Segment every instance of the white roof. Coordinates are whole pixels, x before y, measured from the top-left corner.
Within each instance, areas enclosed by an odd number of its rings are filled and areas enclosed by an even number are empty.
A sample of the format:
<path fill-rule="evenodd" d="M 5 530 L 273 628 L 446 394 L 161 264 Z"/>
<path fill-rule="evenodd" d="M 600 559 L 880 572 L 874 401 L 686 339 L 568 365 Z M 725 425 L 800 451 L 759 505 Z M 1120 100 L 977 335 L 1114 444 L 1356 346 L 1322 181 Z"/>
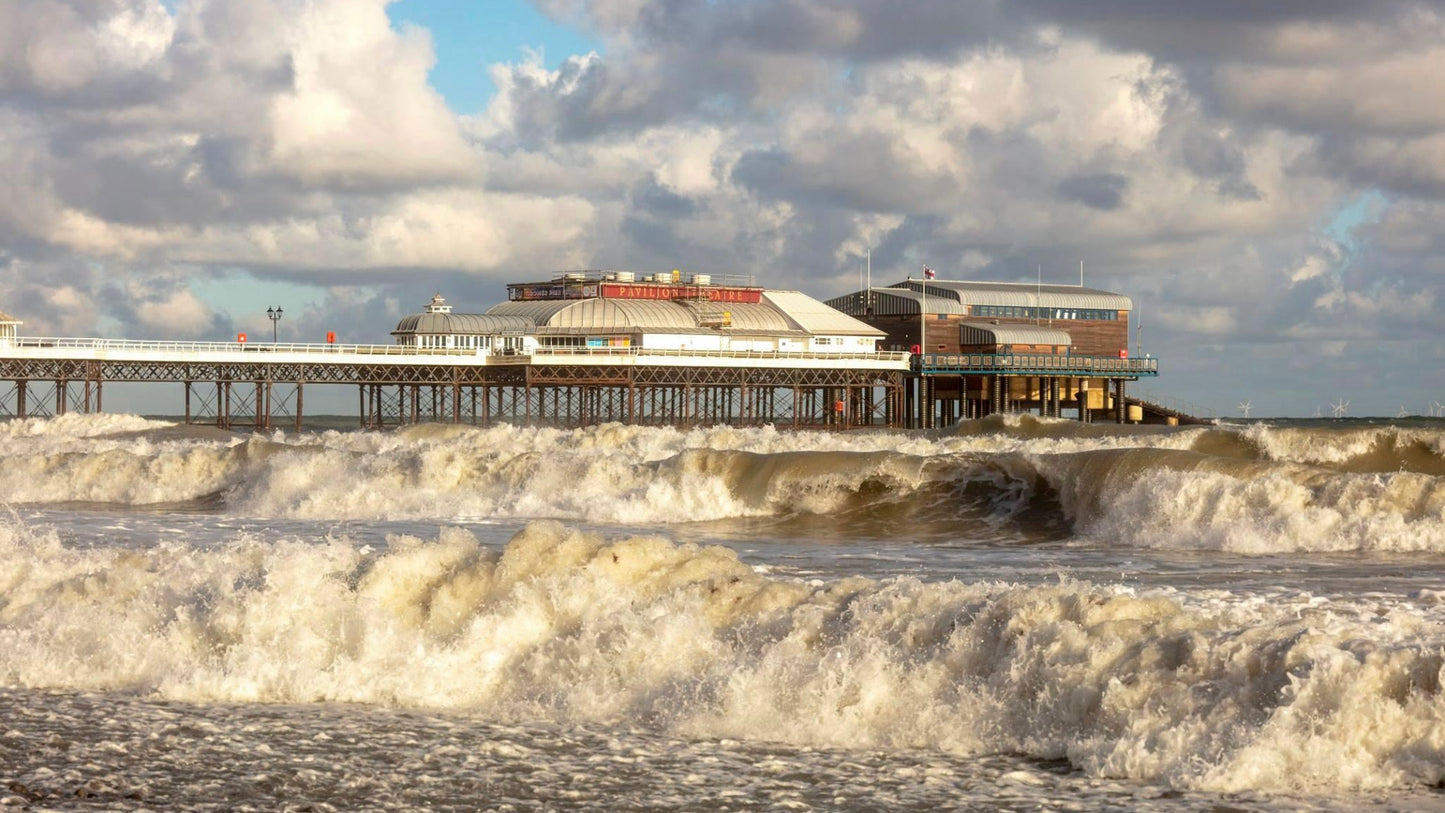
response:
<path fill-rule="evenodd" d="M 488 310 L 488 316 L 519 316 L 532 320 L 539 334 L 546 335 L 589 333 L 645 332 L 678 334 L 715 333 L 796 336 L 806 335 L 806 331 L 787 317 L 777 306 L 770 303 L 736 303 L 591 298 L 575 300 L 516 301 L 501 303 Z"/>
<path fill-rule="evenodd" d="M 763 300 L 775 306 L 802 330 L 814 335 L 849 335 L 883 337 L 885 333 L 801 292 L 791 291 L 764 291 Z"/>

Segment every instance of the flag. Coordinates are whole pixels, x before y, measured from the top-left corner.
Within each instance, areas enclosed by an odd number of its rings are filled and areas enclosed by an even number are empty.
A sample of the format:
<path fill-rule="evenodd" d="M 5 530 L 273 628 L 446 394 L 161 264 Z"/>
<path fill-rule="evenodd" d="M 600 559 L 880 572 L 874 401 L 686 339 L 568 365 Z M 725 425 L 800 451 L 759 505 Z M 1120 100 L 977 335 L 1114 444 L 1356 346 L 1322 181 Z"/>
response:
<path fill-rule="evenodd" d="M 934 279 L 936 275 L 936 272 L 928 266 L 923 266 L 923 272 L 924 278 L 930 280 Z"/>

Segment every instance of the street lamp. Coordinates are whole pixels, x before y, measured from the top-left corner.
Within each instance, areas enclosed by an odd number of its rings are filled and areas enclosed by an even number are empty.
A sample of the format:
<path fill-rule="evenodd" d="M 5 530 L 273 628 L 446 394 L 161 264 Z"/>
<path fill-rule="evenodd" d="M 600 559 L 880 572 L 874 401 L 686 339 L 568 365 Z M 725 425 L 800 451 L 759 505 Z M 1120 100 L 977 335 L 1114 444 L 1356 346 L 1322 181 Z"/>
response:
<path fill-rule="evenodd" d="M 267 315 L 273 323 L 273 344 L 277 342 L 277 322 L 282 318 L 283 310 L 279 305 L 266 311 Z"/>

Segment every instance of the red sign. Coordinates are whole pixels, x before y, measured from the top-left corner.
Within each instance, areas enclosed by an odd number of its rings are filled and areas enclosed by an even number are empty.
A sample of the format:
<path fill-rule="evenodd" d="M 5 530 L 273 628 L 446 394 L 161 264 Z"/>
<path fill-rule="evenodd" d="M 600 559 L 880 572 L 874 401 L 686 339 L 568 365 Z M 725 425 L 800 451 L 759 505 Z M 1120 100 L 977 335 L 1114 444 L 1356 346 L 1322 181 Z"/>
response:
<path fill-rule="evenodd" d="M 662 300 L 704 298 L 712 302 L 735 303 L 757 303 L 761 301 L 761 290 L 755 289 L 667 284 L 630 284 L 604 283 L 599 287 L 598 294 L 604 298 Z"/>

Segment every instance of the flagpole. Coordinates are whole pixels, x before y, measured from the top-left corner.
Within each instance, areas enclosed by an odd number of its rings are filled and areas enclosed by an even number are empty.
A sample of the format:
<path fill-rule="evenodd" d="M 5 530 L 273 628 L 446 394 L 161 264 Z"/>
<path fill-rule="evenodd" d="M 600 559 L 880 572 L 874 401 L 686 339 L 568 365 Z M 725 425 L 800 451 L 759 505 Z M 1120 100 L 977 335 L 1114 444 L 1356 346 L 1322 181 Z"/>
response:
<path fill-rule="evenodd" d="M 920 366 L 922 363 L 922 355 L 926 347 L 926 294 L 927 266 L 925 265 L 921 276 L 920 285 L 920 339 L 919 343 L 920 355 Z"/>

